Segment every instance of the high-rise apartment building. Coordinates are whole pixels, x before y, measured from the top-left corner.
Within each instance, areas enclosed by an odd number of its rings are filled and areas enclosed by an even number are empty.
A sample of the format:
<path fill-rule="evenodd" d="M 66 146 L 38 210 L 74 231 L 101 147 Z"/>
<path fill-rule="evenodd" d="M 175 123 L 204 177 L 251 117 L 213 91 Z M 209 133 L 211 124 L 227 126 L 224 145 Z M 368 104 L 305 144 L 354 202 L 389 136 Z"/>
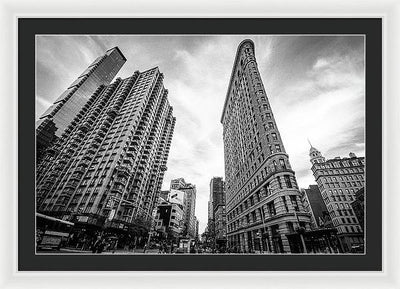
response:
<path fill-rule="evenodd" d="M 332 220 L 333 224 L 337 230 L 338 237 L 344 252 L 351 252 L 353 248 L 358 248 L 364 244 L 364 239 L 363 228 L 361 227 L 351 204 L 355 199 L 355 193 L 359 190 L 364 187 L 364 179 L 365 161 L 364 157 L 357 157 L 354 153 L 350 153 L 348 158 L 343 158 L 337 157 L 333 159 L 326 160 L 321 153 L 315 148 L 311 146 L 309 154 L 312 165 L 311 169 L 317 183 L 323 199 Z"/>
<path fill-rule="evenodd" d="M 196 229 L 195 213 L 196 197 L 196 186 L 185 182 L 184 178 L 180 178 L 172 180 L 170 185 L 171 191 L 176 190 L 184 192 L 184 200 L 183 198 L 184 206 L 184 223 L 182 236 L 194 238 Z"/>
<path fill-rule="evenodd" d="M 107 51 L 103 56 L 99 56 L 88 68 L 84 70 L 82 74 L 74 81 L 68 87 L 41 116 L 37 122 L 36 137 L 37 160 L 40 161 L 45 151 L 58 137 L 59 139 L 76 116 L 86 104 L 96 90 L 101 85 L 109 85 L 125 62 L 127 60 L 117 46 Z"/>
<path fill-rule="evenodd" d="M 304 210 L 301 200 L 301 195 L 282 140 L 256 63 L 254 43 L 250 40 L 245 40 L 239 45 L 233 67 L 222 115 L 225 164 L 225 181 L 228 247 L 233 250 L 248 251 L 291 252 L 291 245 L 286 235 L 299 227 L 310 229 L 310 216 Z M 300 242 L 298 237 L 290 242 Z"/>
<path fill-rule="evenodd" d="M 118 78 L 111 84 L 106 86 L 102 85 L 91 95 L 88 101 L 78 113 L 52 147 L 46 151 L 42 161 L 37 168 L 37 210 L 45 214 L 68 220 L 74 220 L 77 228 L 84 228 L 87 234 L 95 230 L 110 228 L 126 231 L 137 224 L 150 223 L 152 213 L 157 203 L 166 167 L 175 121 L 167 96 L 168 92 L 163 85 L 163 75 L 157 67 L 143 72 L 136 71 L 133 75 L 125 79 Z"/>

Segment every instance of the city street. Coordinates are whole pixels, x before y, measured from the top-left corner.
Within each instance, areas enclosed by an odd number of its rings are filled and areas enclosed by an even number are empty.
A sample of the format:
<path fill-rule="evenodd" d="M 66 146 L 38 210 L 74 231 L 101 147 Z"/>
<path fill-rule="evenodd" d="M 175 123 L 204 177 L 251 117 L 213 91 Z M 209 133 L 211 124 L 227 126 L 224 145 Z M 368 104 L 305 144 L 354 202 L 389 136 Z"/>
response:
<path fill-rule="evenodd" d="M 92 251 L 86 250 L 82 250 L 70 248 L 61 248 L 63 249 L 57 250 L 39 251 L 40 254 L 82 254 L 103 255 L 115 255 L 113 254 L 122 255 L 123 255 L 143 254 L 143 249 L 137 249 L 133 251 L 124 250 L 106 251 L 105 251 L 101 253 L 92 253 Z M 144 254 L 158 254 L 159 250 L 157 249 L 150 249 L 145 251 L 147 252 Z"/>

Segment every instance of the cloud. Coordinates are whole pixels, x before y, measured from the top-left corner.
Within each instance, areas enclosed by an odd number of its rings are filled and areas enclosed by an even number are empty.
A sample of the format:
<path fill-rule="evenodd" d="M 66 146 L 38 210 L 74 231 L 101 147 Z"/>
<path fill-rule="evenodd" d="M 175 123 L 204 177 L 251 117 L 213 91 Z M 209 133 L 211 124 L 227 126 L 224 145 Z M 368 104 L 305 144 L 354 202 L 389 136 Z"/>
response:
<path fill-rule="evenodd" d="M 315 63 L 313 67 L 315 69 L 320 69 L 325 67 L 329 65 L 329 63 L 326 59 L 322 58 L 319 58 Z"/>
<path fill-rule="evenodd" d="M 41 115 L 43 111 L 44 112 L 47 109 L 52 105 L 52 102 L 51 102 L 45 98 L 41 96 L 37 95 L 36 96 L 36 107 L 35 111 L 36 115 L 35 116 L 37 120 Z"/>

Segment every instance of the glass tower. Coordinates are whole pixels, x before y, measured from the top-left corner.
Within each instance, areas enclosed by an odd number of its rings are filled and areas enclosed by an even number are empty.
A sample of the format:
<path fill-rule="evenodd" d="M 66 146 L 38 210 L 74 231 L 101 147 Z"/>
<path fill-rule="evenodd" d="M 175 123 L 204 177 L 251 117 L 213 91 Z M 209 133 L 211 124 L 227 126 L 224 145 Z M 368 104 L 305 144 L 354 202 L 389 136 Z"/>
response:
<path fill-rule="evenodd" d="M 43 151 L 51 145 L 55 139 L 61 137 L 70 123 L 88 101 L 91 96 L 100 85 L 109 85 L 113 79 L 126 61 L 126 59 L 118 47 L 115 47 L 108 50 L 104 55 L 97 58 L 55 101 L 43 114 L 39 119 L 36 124 L 37 159 L 40 160 L 43 154 Z"/>

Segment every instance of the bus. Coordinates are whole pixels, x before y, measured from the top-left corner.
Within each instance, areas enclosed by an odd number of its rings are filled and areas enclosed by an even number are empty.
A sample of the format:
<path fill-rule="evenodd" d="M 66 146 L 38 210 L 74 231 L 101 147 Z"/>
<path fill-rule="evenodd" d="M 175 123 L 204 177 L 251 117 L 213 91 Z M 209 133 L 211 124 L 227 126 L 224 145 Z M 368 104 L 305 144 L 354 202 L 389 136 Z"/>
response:
<path fill-rule="evenodd" d="M 67 241 L 70 236 L 71 231 L 74 225 L 74 223 L 49 216 L 40 213 L 36 213 L 36 244 L 38 250 L 43 250 L 56 249 L 58 250 L 65 245 Z"/>

